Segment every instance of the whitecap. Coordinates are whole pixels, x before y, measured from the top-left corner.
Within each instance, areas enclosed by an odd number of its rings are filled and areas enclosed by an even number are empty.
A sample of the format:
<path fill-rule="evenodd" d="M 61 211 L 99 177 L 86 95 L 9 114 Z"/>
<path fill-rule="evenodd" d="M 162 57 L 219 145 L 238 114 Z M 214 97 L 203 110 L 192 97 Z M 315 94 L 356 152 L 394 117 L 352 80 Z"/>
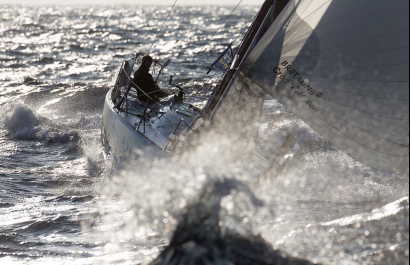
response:
<path fill-rule="evenodd" d="M 78 133 L 62 126 L 53 123 L 49 120 L 40 116 L 34 111 L 25 105 L 20 103 L 18 104 L 9 104 L 0 109 L 1 121 L 1 127 L 7 132 L 7 136 L 14 139 L 29 141 L 38 141 L 47 143 L 64 142 L 78 140 Z"/>

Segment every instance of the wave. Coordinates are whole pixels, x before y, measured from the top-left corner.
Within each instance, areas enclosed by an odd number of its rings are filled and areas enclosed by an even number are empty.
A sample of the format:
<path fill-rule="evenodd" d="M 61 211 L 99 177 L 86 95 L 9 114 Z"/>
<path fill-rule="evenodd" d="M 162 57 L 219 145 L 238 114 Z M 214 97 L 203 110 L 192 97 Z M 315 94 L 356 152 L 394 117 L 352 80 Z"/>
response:
<path fill-rule="evenodd" d="M 72 95 L 71 97 L 65 98 L 65 104 L 59 106 L 60 110 L 72 111 L 74 110 L 79 111 L 77 110 L 86 111 L 98 111 L 98 113 L 102 113 L 103 108 L 106 95 L 110 88 L 106 86 L 101 86 L 87 85 L 87 88 L 81 91 L 79 91 Z"/>
<path fill-rule="evenodd" d="M 7 51 L 8 56 L 9 55 L 13 55 L 17 57 L 18 58 L 20 58 L 26 56 L 36 56 L 36 54 L 33 50 L 33 52 L 27 52 L 15 50 L 11 50 Z"/>
<path fill-rule="evenodd" d="M 13 69 L 26 68 L 27 66 L 27 65 L 20 63 L 13 63 L 15 64 L 8 65 L 8 67 Z"/>
<path fill-rule="evenodd" d="M 34 78 L 30 77 L 25 77 L 23 83 L 21 84 L 28 85 L 38 85 L 42 84 L 42 82 Z"/>
<path fill-rule="evenodd" d="M 56 61 L 53 58 L 49 57 L 44 57 L 42 58 L 37 60 L 33 62 L 33 64 L 37 65 L 41 65 L 52 64 Z"/>
<path fill-rule="evenodd" d="M 342 227 L 355 225 L 359 223 L 378 221 L 382 219 L 396 219 L 403 214 L 409 216 L 409 196 L 399 200 L 395 202 L 389 204 L 379 209 L 375 209 L 370 213 L 360 214 L 352 216 L 347 217 L 333 221 L 321 224 L 324 226 L 340 226 Z M 399 217 L 398 221 L 402 221 L 404 219 Z"/>
<path fill-rule="evenodd" d="M 103 110 L 106 95 L 110 88 L 104 85 L 81 83 L 66 84 L 62 83 L 45 82 L 41 85 L 41 89 L 38 89 L 24 96 L 24 101 L 32 106 L 39 108 L 45 109 L 49 111 L 58 113 L 58 116 L 66 116 L 70 114 L 69 118 L 78 116 L 79 114 L 83 115 L 92 113 L 91 115 L 98 113 L 101 114 Z M 58 104 L 49 104 L 50 101 L 59 99 L 62 101 Z M 33 83 L 38 81 L 28 78 L 23 82 L 27 82 Z M 101 127 L 99 123 L 98 128 Z"/>
<path fill-rule="evenodd" d="M 48 144 L 62 142 L 78 141 L 79 137 L 78 133 L 62 126 L 59 126 L 53 123 L 49 120 L 38 115 L 30 108 L 22 104 L 15 105 L 10 105 L 3 107 L 0 111 L 2 124 L 2 128 L 7 131 L 7 136 L 12 139 L 43 142 Z"/>
<path fill-rule="evenodd" d="M 4 203 L 0 202 L 0 208 L 7 208 L 14 207 L 14 204 L 6 203 Z"/>
<path fill-rule="evenodd" d="M 343 217 L 332 221 L 318 223 L 314 222 L 308 223 L 286 232 L 280 241 L 275 243 L 279 248 L 293 249 L 296 255 L 307 253 L 321 253 L 319 261 L 325 264 L 352 264 L 356 265 L 363 264 L 383 265 L 388 264 L 408 264 L 408 258 L 409 240 L 408 226 L 409 210 L 409 198 L 405 197 L 397 201 L 369 211 L 362 209 L 354 211 L 352 215 Z M 334 207 L 329 214 L 338 211 Z M 340 253 L 340 257 L 333 254 L 336 252 Z M 325 246 L 320 242 L 329 242 Z M 347 207 L 340 205 L 339 208 Z M 306 214 L 315 215 L 311 212 Z M 355 215 L 354 212 L 361 212 Z"/>
<path fill-rule="evenodd" d="M 69 47 L 70 47 L 70 51 L 78 52 L 86 50 L 80 45 L 78 44 L 70 44 Z"/>
<path fill-rule="evenodd" d="M 59 215 L 55 217 L 45 220 L 34 220 L 21 224 L 22 225 L 19 229 L 19 233 L 25 233 L 34 235 L 43 234 L 43 235 L 53 231 L 64 231 L 71 233 L 78 229 L 78 223 L 72 221 L 70 217 L 66 216 Z M 43 244 L 38 241 L 34 244 Z"/>

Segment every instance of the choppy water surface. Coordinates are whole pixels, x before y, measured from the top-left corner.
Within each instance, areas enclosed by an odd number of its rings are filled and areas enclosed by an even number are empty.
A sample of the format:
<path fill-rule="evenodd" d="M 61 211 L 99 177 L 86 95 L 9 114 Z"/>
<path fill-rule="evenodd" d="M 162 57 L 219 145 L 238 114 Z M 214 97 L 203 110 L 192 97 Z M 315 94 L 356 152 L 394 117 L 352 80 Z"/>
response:
<path fill-rule="evenodd" d="M 275 126 L 294 132 L 303 150 L 286 167 L 280 175 L 272 178 L 254 179 L 239 171 L 234 159 L 226 151 L 236 144 L 227 139 L 210 139 L 188 154 L 173 161 L 158 161 L 153 169 L 146 170 L 136 160 L 130 169 L 116 174 L 104 160 L 100 140 L 101 115 L 105 94 L 112 85 L 122 60 L 137 52 L 147 52 L 168 10 L 162 7 L 121 6 L 117 7 L 56 7 L 0 6 L 0 260 L 1 264 L 142 264 L 151 262 L 170 239 L 178 224 L 178 215 L 201 201 L 198 197 L 204 194 L 204 186 L 217 180 L 224 182 L 235 178 L 240 182 L 222 199 L 219 226 L 248 238 L 257 234 L 274 248 L 315 263 L 344 265 L 359 264 L 401 265 L 409 263 L 409 176 L 379 172 L 359 164 L 339 151 L 291 114 L 275 122 Z M 231 11 L 231 7 L 177 7 L 153 51 L 157 59 L 174 59 L 166 74 L 181 72 Z M 256 13 L 256 7 L 245 7 L 238 10 L 198 57 L 194 66 L 188 68 L 181 81 L 187 81 L 201 76 L 224 49 L 243 29 Z M 272 128 L 272 114 L 282 110 L 276 101 L 267 98 L 260 131 L 267 134 Z M 268 264 L 253 256 L 253 264 Z M 260 204 L 253 204 L 256 197 Z"/>

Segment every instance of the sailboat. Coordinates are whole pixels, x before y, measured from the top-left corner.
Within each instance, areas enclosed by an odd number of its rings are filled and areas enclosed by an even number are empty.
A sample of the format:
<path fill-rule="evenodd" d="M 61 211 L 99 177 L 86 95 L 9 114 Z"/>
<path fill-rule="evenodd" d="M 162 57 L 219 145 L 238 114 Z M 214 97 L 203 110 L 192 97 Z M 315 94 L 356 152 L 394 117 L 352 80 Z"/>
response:
<path fill-rule="evenodd" d="M 230 130 L 235 131 L 257 122 L 264 94 L 270 95 L 312 128 L 354 159 L 377 170 L 393 172 L 409 172 L 409 0 L 403 0 L 275 0 L 265 0 L 220 83 L 214 91 L 205 108 L 199 109 L 185 102 L 181 87 L 179 95 L 151 104 L 140 102 L 131 89 L 131 78 L 138 56 L 123 63 L 114 88 L 107 94 L 103 117 L 103 141 L 108 150 L 119 160 L 125 159 L 133 153 L 160 158 L 173 154 L 189 136 L 202 128 L 203 124 L 223 124 L 223 120 L 240 118 Z M 285 137 L 277 149 L 270 149 L 272 158 L 278 156 L 277 150 L 287 149 L 281 155 L 278 167 L 284 163 L 283 158 L 295 152 L 295 143 L 291 137 Z M 265 153 L 262 159 L 268 164 L 274 160 Z"/>

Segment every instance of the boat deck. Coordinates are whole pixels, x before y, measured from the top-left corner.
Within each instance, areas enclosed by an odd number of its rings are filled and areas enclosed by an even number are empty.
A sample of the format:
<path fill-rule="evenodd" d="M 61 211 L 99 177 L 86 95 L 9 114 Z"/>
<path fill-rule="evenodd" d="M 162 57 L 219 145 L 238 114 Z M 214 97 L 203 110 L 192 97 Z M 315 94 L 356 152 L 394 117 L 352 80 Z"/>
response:
<path fill-rule="evenodd" d="M 148 104 L 137 99 L 136 93 L 130 92 L 127 102 L 123 105 L 123 110 L 117 114 L 121 117 L 137 131 L 160 148 L 163 152 L 168 152 L 172 151 L 172 144 L 174 140 L 182 140 L 178 138 L 191 126 L 200 114 L 188 105 L 183 103 L 176 102 L 175 96 L 170 96 L 157 103 Z"/>

